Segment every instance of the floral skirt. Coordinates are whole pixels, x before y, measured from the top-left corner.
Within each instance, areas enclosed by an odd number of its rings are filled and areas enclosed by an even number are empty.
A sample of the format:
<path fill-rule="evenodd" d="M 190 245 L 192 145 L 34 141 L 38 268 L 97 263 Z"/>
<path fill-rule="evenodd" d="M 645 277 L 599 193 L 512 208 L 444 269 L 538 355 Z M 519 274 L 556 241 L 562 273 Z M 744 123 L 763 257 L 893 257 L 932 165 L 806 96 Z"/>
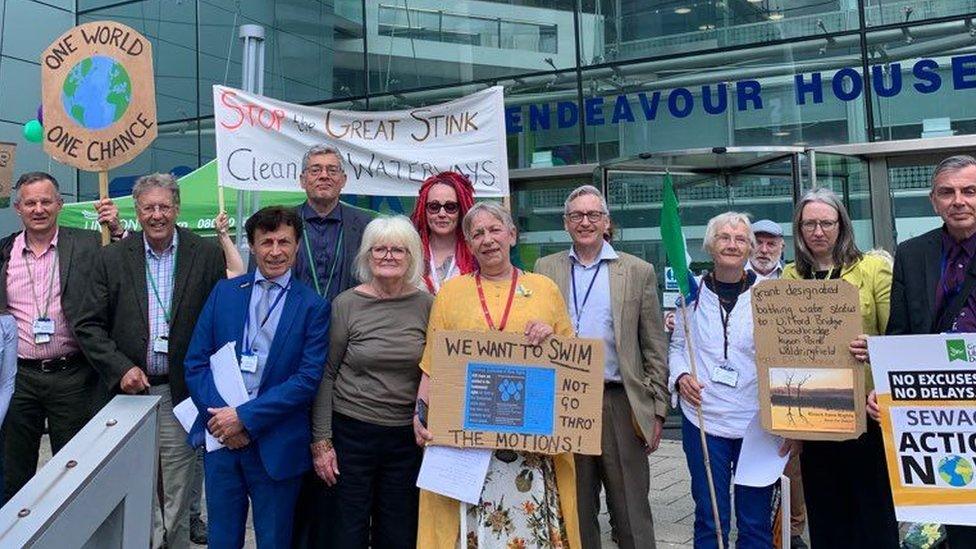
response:
<path fill-rule="evenodd" d="M 467 525 L 467 549 L 520 549 L 524 548 L 559 549 L 569 548 L 565 522 L 562 515 L 553 459 L 546 455 L 508 451 L 497 451 L 493 453 L 479 504 L 468 508 Z"/>

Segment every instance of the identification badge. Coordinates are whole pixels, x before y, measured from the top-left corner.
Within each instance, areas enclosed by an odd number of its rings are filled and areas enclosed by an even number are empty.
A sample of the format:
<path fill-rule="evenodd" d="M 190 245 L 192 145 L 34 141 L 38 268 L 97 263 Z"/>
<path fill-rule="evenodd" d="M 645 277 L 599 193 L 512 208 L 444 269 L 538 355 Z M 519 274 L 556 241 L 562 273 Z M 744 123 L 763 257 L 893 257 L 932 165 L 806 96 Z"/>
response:
<path fill-rule="evenodd" d="M 730 387 L 736 387 L 738 378 L 738 373 L 733 369 L 720 366 L 716 366 L 712 371 L 711 380 L 714 382 L 729 386 Z"/>
<path fill-rule="evenodd" d="M 163 354 L 168 354 L 168 336 L 158 336 L 153 342 L 153 352 Z"/>
<path fill-rule="evenodd" d="M 40 335 L 53 335 L 55 331 L 54 321 L 49 318 L 37 318 L 33 324 L 33 332 L 35 336 Z"/>
<path fill-rule="evenodd" d="M 258 356 L 253 353 L 245 353 L 241 355 L 240 367 L 241 371 L 249 373 L 255 373 L 257 369 L 258 365 Z"/>
<path fill-rule="evenodd" d="M 52 340 L 51 335 L 47 334 L 43 334 L 35 333 L 34 336 L 34 342 L 36 345 L 49 343 Z"/>

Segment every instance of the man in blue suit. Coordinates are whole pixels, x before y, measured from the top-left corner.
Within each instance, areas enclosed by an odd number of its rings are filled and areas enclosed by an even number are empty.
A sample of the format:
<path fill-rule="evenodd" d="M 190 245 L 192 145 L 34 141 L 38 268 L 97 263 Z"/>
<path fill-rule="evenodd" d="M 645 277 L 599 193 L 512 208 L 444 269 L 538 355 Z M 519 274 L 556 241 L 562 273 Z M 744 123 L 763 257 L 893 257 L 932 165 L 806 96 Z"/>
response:
<path fill-rule="evenodd" d="M 245 229 L 257 267 L 256 272 L 217 283 L 198 320 L 185 362 L 186 383 L 200 414 L 188 438 L 195 447 L 204 441 L 204 428 L 227 447 L 206 454 L 204 464 L 211 548 L 243 547 L 249 501 L 253 502 L 256 539 L 259 547 L 289 547 L 292 532 L 293 514 L 303 474 L 311 468 L 309 408 L 319 385 L 327 355 L 330 306 L 316 292 L 291 275 L 303 222 L 293 209 L 266 207 L 248 219 Z M 228 342 L 234 342 L 249 401 L 235 408 L 227 405 L 216 389 L 208 358 Z"/>

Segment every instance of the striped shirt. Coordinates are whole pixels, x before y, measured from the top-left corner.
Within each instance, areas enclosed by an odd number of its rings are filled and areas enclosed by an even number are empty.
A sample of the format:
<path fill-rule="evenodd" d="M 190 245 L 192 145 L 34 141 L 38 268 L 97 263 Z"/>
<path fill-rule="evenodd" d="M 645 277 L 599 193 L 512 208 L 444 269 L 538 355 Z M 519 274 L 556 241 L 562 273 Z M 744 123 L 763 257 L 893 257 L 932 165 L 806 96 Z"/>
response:
<path fill-rule="evenodd" d="M 25 231 L 15 237 L 8 267 L 7 282 L 8 310 L 16 319 L 18 335 L 18 357 L 26 359 L 41 360 L 57 358 L 78 352 L 80 348 L 72 333 L 61 304 L 61 287 L 57 256 L 58 236 L 57 232 L 46 250 L 38 256 L 26 244 Z M 48 343 L 35 344 L 33 326 L 36 319 L 44 315 L 46 307 L 46 317 L 54 321 L 54 333 Z"/>
<path fill-rule="evenodd" d="M 170 246 L 158 255 L 144 238 L 144 245 L 146 253 L 146 284 L 149 307 L 148 311 L 150 331 L 147 349 L 147 370 L 149 375 L 168 375 L 168 354 L 155 352 L 153 346 L 159 336 L 169 336 L 169 321 L 166 316 L 172 319 L 171 312 L 173 291 L 175 283 L 176 255 L 178 242 L 178 232 L 174 232 L 173 239 Z"/>

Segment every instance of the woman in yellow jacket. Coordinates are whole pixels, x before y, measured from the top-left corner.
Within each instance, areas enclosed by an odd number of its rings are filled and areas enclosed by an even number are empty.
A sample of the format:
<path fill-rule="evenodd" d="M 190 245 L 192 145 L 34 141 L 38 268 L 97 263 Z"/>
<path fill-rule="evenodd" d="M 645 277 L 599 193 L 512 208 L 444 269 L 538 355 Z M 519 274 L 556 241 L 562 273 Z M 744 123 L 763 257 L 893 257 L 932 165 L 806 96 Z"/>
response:
<path fill-rule="evenodd" d="M 800 458 L 812 547 L 858 547 L 895 548 L 899 546 L 898 532 L 885 462 L 881 431 L 876 421 L 868 420 L 868 431 L 857 439 L 841 442 L 805 441 Z M 858 288 L 864 335 L 883 335 L 889 318 L 889 302 L 892 274 L 891 258 L 884 252 L 860 252 L 855 243 L 851 220 L 840 198 L 830 190 L 821 188 L 808 191 L 798 203 L 793 222 L 793 230 L 796 262 L 785 267 L 782 277 L 786 279 L 843 279 Z M 873 388 L 870 369 L 865 365 L 869 391 Z"/>
<path fill-rule="evenodd" d="M 563 298 L 554 282 L 541 275 L 521 272 L 511 264 L 509 250 L 516 242 L 516 229 L 508 210 L 495 203 L 478 203 L 471 208 L 462 221 L 465 238 L 480 268 L 474 273 L 451 278 L 442 286 L 435 299 L 428 324 L 427 341 L 420 366 L 423 371 L 418 396 L 418 412 L 413 421 L 418 445 L 431 439 L 421 419 L 428 402 L 433 341 L 440 330 L 501 331 L 524 334 L 529 344 L 539 344 L 551 335 L 572 336 L 573 331 Z M 464 547 L 482 549 L 536 548 L 557 549 L 580 548 L 574 460 L 572 454 L 549 455 L 502 450 L 493 452 L 480 503 L 468 508 Z M 417 549 L 456 549 L 460 534 L 460 502 L 422 489 L 420 496 Z"/>

